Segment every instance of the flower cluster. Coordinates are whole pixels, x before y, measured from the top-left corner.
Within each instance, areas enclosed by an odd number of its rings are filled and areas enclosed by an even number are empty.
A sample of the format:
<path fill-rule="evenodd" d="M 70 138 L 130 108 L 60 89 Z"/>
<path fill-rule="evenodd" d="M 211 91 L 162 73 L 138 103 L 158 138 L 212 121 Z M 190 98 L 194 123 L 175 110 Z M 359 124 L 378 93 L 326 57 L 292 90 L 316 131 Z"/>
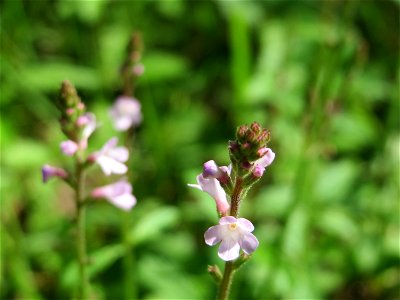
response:
<path fill-rule="evenodd" d="M 96 120 L 94 113 L 87 112 L 84 104 L 79 97 L 75 88 L 69 81 L 64 81 L 61 88 L 60 99 L 58 105 L 61 112 L 61 119 L 60 121 L 62 130 L 68 139 L 60 143 L 61 150 L 64 155 L 74 157 L 77 163 L 81 168 L 85 168 L 95 163 L 98 164 L 105 175 L 117 174 L 121 175 L 126 173 L 128 168 L 124 163 L 128 160 L 129 154 L 127 147 L 117 146 L 119 140 L 115 137 L 111 138 L 99 151 L 87 155 L 88 141 L 91 136 L 98 126 Z M 131 194 L 132 190 L 132 186 L 125 180 L 120 181 L 101 187 L 94 188 L 90 195 L 94 198 L 104 198 L 119 208 L 126 210 L 130 210 L 136 203 L 136 198 Z M 43 182 L 47 182 L 51 177 L 58 177 L 73 185 L 76 180 L 73 173 L 61 168 L 45 165 L 42 169 L 42 174 Z"/>
<path fill-rule="evenodd" d="M 211 246 L 221 242 L 218 252 L 219 257 L 226 261 L 236 260 L 240 255 L 240 248 L 246 254 L 251 254 L 258 246 L 258 239 L 251 233 L 254 229 L 253 225 L 249 220 L 242 218 L 238 218 L 239 205 L 241 200 L 254 183 L 258 181 L 263 175 L 266 169 L 273 161 L 275 157 L 275 153 L 267 147 L 270 137 L 270 132 L 262 128 L 258 123 L 254 122 L 249 126 L 245 125 L 241 126 L 237 129 L 235 140 L 229 142 L 229 152 L 232 163 L 228 166 L 218 166 L 213 159 L 204 163 L 202 173 L 197 176 L 197 184 L 189 184 L 190 187 L 196 188 L 209 194 L 214 200 L 216 204 L 216 209 L 220 217 L 219 224 L 208 229 L 205 234 L 205 243 Z"/>

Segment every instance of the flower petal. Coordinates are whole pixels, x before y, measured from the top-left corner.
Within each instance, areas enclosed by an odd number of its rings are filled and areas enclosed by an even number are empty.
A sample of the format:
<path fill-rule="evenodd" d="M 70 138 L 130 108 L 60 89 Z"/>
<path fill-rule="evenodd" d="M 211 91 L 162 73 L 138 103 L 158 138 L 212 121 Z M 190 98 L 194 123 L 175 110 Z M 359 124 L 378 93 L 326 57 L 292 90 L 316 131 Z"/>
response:
<path fill-rule="evenodd" d="M 104 145 L 100 151 L 102 153 L 108 152 L 108 151 L 116 146 L 118 142 L 118 138 L 117 137 L 113 137 L 107 141 L 105 145 Z"/>
<path fill-rule="evenodd" d="M 206 244 L 212 246 L 218 243 L 222 240 L 222 238 L 219 225 L 218 225 L 210 227 L 205 233 L 204 236 Z"/>
<path fill-rule="evenodd" d="M 235 223 L 237 222 L 237 219 L 235 217 L 231 216 L 225 216 L 227 217 L 223 217 L 219 220 L 219 224 L 221 225 L 225 225 Z"/>
<path fill-rule="evenodd" d="M 259 244 L 259 242 L 255 236 L 251 233 L 248 233 L 244 234 L 239 242 L 240 247 L 241 247 L 246 254 L 250 254 L 255 251 Z"/>
<path fill-rule="evenodd" d="M 274 161 L 275 157 L 275 153 L 269 148 L 265 149 L 267 150 L 265 154 L 259 159 L 255 161 L 255 164 L 264 167 L 264 168 L 268 166 Z"/>
<path fill-rule="evenodd" d="M 240 225 L 241 228 L 248 232 L 252 232 L 254 229 L 254 225 L 248 220 L 244 218 L 238 218 L 237 221 Z"/>
<path fill-rule="evenodd" d="M 108 198 L 107 199 L 109 202 L 117 207 L 127 211 L 131 209 L 136 203 L 137 201 L 135 197 L 133 195 L 129 194 L 124 194 L 116 197 Z"/>
<path fill-rule="evenodd" d="M 111 175 L 111 173 L 120 174 L 125 174 L 128 170 L 127 166 L 122 163 L 115 160 L 106 156 L 101 156 L 97 158 L 97 163 L 98 163 L 106 176 Z"/>
<path fill-rule="evenodd" d="M 123 147 L 115 147 L 117 148 L 110 149 L 108 153 L 108 156 L 120 162 L 125 162 L 128 160 L 129 156 L 129 152 L 127 148 Z"/>
<path fill-rule="evenodd" d="M 222 241 L 218 251 L 218 256 L 225 261 L 230 261 L 235 259 L 239 257 L 240 246 L 238 242 L 233 239 L 227 238 L 229 239 L 225 239 Z"/>

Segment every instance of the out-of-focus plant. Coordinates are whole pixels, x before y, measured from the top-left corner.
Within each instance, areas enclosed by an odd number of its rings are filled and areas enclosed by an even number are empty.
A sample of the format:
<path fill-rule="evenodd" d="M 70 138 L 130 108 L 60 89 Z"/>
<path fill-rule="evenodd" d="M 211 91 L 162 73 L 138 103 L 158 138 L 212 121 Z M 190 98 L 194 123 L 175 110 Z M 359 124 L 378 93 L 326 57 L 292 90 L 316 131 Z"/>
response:
<path fill-rule="evenodd" d="M 126 57 L 121 69 L 121 74 L 123 86 L 122 90 L 122 94 L 117 97 L 110 111 L 110 115 L 112 119 L 115 130 L 123 133 L 123 142 L 131 154 L 133 150 L 133 140 L 136 128 L 142 121 L 141 103 L 134 97 L 134 90 L 137 78 L 141 76 L 144 72 L 144 66 L 141 62 L 141 58 L 143 49 L 143 44 L 141 36 L 139 32 L 134 32 L 128 44 Z M 133 251 L 133 247 L 130 240 L 131 220 L 131 215 L 123 212 L 122 233 L 125 250 L 124 258 L 125 299 L 137 299 L 137 284 L 133 271 L 135 267 Z M 127 175 L 129 181 L 132 182 L 132 168 Z M 131 164 L 128 160 L 127 165 Z"/>
<path fill-rule="evenodd" d="M 79 97 L 75 88 L 69 81 L 63 81 L 60 93 L 60 99 L 57 104 L 61 114 L 60 122 L 62 131 L 68 139 L 60 144 L 61 151 L 67 156 L 72 157 L 74 162 L 72 170 L 68 170 L 48 165 L 43 166 L 42 171 L 43 182 L 47 182 L 51 178 L 57 177 L 62 179 L 71 186 L 75 193 L 76 214 L 76 241 L 80 276 L 78 284 L 79 288 L 78 299 L 86 299 L 90 298 L 90 281 L 87 267 L 89 260 L 86 248 L 86 206 L 90 198 L 96 199 L 101 198 L 107 199 L 112 204 L 124 210 L 130 210 L 136 203 L 136 199 L 132 194 L 132 186 L 124 179 L 115 182 L 104 186 L 95 188 L 88 194 L 90 187 L 86 179 L 87 168 L 96 163 L 100 166 L 105 175 L 109 176 L 113 174 L 123 175 L 128 171 L 128 167 L 124 163 L 128 160 L 129 154 L 127 147 L 117 147 L 118 139 L 115 137 L 111 138 L 100 150 L 88 155 L 87 151 L 89 138 L 97 127 L 96 119 L 95 115 L 86 111 L 86 107 Z"/>

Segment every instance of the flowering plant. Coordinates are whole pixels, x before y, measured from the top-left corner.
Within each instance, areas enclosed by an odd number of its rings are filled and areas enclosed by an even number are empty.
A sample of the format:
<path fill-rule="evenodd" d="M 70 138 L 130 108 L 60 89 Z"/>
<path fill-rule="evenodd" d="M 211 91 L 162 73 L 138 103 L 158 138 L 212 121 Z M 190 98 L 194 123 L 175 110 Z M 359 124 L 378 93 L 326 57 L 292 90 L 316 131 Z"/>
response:
<path fill-rule="evenodd" d="M 253 233 L 254 227 L 250 220 L 238 217 L 240 204 L 249 190 L 263 175 L 266 168 L 274 161 L 275 153 L 267 145 L 270 139 L 270 132 L 254 121 L 250 126 L 244 125 L 239 127 L 236 132 L 236 139 L 229 142 L 229 153 L 231 162 L 230 166 L 218 166 L 212 159 L 203 164 L 203 172 L 197 176 L 197 184 L 189 184 L 190 187 L 196 188 L 209 194 L 215 200 L 217 212 L 220 218 L 218 224 L 209 228 L 204 235 L 206 244 L 212 246 L 219 243 L 218 256 L 226 262 L 223 276 L 217 266 L 209 266 L 208 270 L 219 283 L 219 290 L 218 299 L 228 299 L 230 286 L 232 281 L 234 271 L 250 258 L 251 254 L 257 249 L 259 242 Z"/>
<path fill-rule="evenodd" d="M 117 174 L 121 175 L 127 172 L 128 168 L 125 164 L 129 156 L 129 152 L 127 148 L 123 146 L 117 146 L 119 140 L 115 137 L 111 138 L 100 150 L 88 155 L 88 142 L 90 137 L 95 131 L 97 127 L 96 118 L 94 114 L 86 111 L 86 107 L 79 97 L 75 88 L 69 81 L 63 81 L 61 88 L 60 98 L 58 102 L 58 107 L 61 113 L 61 117 L 60 122 L 62 131 L 68 139 L 60 143 L 60 147 L 63 154 L 70 157 L 74 160 L 74 170 L 68 170 L 64 168 L 51 166 L 46 164 L 42 169 L 42 178 L 44 183 L 55 177 L 60 178 L 70 185 L 75 192 L 75 199 L 77 210 L 77 244 L 80 278 L 79 299 L 84 299 L 88 298 L 89 291 L 89 279 L 86 266 L 88 261 L 86 251 L 85 222 L 86 207 L 85 206 L 89 198 L 96 199 L 105 199 L 115 206 L 123 210 L 130 210 L 136 203 L 136 198 L 132 194 L 132 187 L 130 183 L 124 179 L 109 184 L 105 186 L 93 188 L 92 192 L 87 192 L 86 171 L 94 163 L 98 164 L 106 176 L 113 174 Z"/>

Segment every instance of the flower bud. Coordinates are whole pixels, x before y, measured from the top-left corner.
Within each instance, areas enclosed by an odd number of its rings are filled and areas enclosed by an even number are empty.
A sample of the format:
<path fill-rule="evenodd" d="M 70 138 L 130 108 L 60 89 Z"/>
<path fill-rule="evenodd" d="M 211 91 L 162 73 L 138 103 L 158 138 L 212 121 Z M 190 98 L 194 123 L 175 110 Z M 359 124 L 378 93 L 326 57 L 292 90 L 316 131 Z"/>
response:
<path fill-rule="evenodd" d="M 56 167 L 51 166 L 46 164 L 42 168 L 42 179 L 43 183 L 45 183 L 50 179 L 53 177 L 67 178 L 68 176 L 68 174 L 64 169 Z"/>
<path fill-rule="evenodd" d="M 78 148 L 78 144 L 73 141 L 69 140 L 61 142 L 60 146 L 61 150 L 65 155 L 69 156 L 73 156 L 77 151 L 79 147 Z"/>

